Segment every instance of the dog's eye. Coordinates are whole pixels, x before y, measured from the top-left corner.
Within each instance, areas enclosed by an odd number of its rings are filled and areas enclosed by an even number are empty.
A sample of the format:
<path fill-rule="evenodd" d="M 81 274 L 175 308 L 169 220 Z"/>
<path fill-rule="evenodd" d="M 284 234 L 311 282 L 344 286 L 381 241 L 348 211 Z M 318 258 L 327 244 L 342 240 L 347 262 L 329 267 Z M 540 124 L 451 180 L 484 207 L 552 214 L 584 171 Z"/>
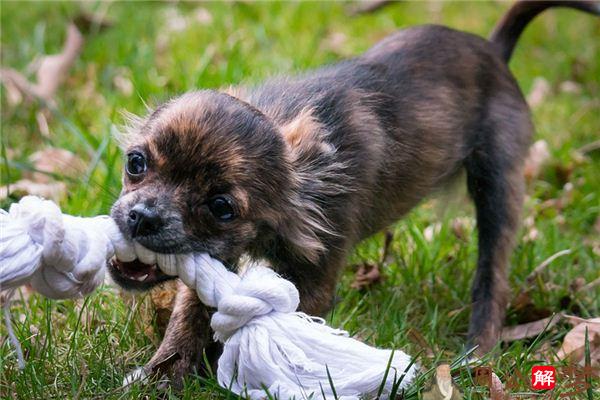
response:
<path fill-rule="evenodd" d="M 127 162 L 126 169 L 127 173 L 133 176 L 137 176 L 142 174 L 146 171 L 147 167 L 146 160 L 144 156 L 139 153 L 135 152 L 127 155 Z"/>
<path fill-rule="evenodd" d="M 216 196 L 209 200 L 208 205 L 210 212 L 217 218 L 222 221 L 230 221 L 236 217 L 234 206 L 232 201 L 228 197 L 222 196 Z"/>

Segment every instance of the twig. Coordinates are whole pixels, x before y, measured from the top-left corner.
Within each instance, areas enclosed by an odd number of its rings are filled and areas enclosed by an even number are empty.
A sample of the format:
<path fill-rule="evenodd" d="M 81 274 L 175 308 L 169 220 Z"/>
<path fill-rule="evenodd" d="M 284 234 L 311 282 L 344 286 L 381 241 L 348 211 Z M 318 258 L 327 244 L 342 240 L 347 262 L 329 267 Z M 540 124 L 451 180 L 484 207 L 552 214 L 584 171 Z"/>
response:
<path fill-rule="evenodd" d="M 397 2 L 393 0 L 363 0 L 358 2 L 355 6 L 351 7 L 348 12 L 351 16 L 355 16 L 365 14 L 373 13 L 381 9 L 390 4 Z"/>
<path fill-rule="evenodd" d="M 566 249 L 558 252 L 554 254 L 548 258 L 540 264 L 528 275 L 526 279 L 526 283 L 529 287 L 535 280 L 547 266 L 551 264 L 554 260 L 560 257 L 571 253 L 571 249 Z"/>
<path fill-rule="evenodd" d="M 582 146 L 577 149 L 577 152 L 584 154 L 585 154 L 598 150 L 600 150 L 600 140 L 597 140 L 590 143 L 586 144 Z"/>
<path fill-rule="evenodd" d="M 589 283 L 588 283 L 581 288 L 581 291 L 585 292 L 590 291 L 596 287 L 600 285 L 600 278 L 596 278 L 596 279 Z"/>

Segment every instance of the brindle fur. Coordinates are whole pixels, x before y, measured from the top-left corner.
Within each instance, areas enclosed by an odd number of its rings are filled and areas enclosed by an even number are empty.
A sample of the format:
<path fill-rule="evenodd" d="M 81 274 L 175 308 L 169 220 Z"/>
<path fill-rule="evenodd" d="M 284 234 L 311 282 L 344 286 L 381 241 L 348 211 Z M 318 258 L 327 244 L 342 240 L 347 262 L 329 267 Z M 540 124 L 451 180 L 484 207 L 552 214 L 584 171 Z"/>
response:
<path fill-rule="evenodd" d="M 127 148 L 141 151 L 149 158 L 149 172 L 137 182 L 125 177 L 123 194 L 113 209 L 113 216 L 127 235 L 125 217 L 132 206 L 142 202 L 163 214 L 163 229 L 154 235 L 135 239 L 158 252 L 206 251 L 235 267 L 241 254 L 268 260 L 281 274 L 295 283 L 301 294 L 301 310 L 320 315 L 331 307 L 337 278 L 354 244 L 395 222 L 426 197 L 448 185 L 462 170 L 466 170 L 468 189 L 476 205 L 479 240 L 479 258 L 472 292 L 473 308 L 469 331 L 471 343 L 479 345 L 479 353 L 487 352 L 497 343 L 507 303 L 507 268 L 523 199 L 523 162 L 533 130 L 527 104 L 507 65 L 513 46 L 525 23 L 550 5 L 546 2 L 518 3 L 496 31 L 491 42 L 473 35 L 434 25 L 409 28 L 389 36 L 361 56 L 293 78 L 275 78 L 258 87 L 230 89 L 226 93 L 208 90 L 187 93 L 162 105 L 135 126 Z M 190 290 L 182 288 L 162 345 L 146 368 L 153 370 L 174 351 L 182 355 L 172 369 L 176 381 L 191 371 L 210 342 L 209 313 Z M 240 217 L 230 222 L 219 222 L 211 216 L 205 203 L 212 195 L 225 193 L 235 199 Z M 577 3 L 578 7 L 592 11 L 589 3 Z"/>

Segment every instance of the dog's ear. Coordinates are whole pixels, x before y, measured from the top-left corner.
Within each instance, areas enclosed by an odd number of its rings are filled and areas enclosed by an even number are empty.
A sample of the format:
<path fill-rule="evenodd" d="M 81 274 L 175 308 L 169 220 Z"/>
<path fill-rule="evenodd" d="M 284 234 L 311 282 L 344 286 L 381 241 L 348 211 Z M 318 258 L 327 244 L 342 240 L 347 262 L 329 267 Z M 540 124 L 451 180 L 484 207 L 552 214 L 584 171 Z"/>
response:
<path fill-rule="evenodd" d="M 336 151 L 334 147 L 326 141 L 326 131 L 322 125 L 315 117 L 311 108 L 305 108 L 295 117 L 290 121 L 280 127 L 289 152 L 288 157 L 293 164 L 299 163 L 303 158 L 325 156 Z"/>
<path fill-rule="evenodd" d="M 312 262 L 316 262 L 322 252 L 326 250 L 323 239 L 332 235 L 338 235 L 334 227 L 328 219 L 321 206 L 329 201 L 327 197 L 338 196 L 346 191 L 348 187 L 348 177 L 344 172 L 345 166 L 335 159 L 336 148 L 327 140 L 327 131 L 324 127 L 315 117 L 311 109 L 304 109 L 293 119 L 279 127 L 286 144 L 286 156 L 291 166 L 292 188 L 284 214 L 285 218 L 280 221 L 280 232 L 286 239 L 303 257 Z"/>

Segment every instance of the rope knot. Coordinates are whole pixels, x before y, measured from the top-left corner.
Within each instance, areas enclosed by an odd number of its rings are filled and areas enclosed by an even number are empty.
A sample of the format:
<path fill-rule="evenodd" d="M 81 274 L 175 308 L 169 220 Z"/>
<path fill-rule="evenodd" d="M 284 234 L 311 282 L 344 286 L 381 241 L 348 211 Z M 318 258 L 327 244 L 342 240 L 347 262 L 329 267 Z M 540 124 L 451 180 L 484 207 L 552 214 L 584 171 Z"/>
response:
<path fill-rule="evenodd" d="M 215 332 L 215 338 L 222 341 L 226 340 L 238 329 L 249 323 L 253 318 L 269 314 L 273 312 L 288 313 L 295 312 L 299 304 L 299 292 L 292 283 L 280 277 L 276 272 L 269 268 L 260 266 L 254 266 L 241 278 L 238 284 L 218 299 L 217 312 L 212 316 L 211 326 Z"/>
<path fill-rule="evenodd" d="M 115 248 L 125 247 L 118 242 L 122 239 L 114 222 L 107 217 L 83 218 L 64 215 L 55 203 L 33 196 L 26 196 L 18 203 L 11 205 L 9 212 L 0 212 L 0 227 L 2 231 L 0 242 L 3 266 L 1 273 L 2 280 L 9 282 L 9 288 L 29 281 L 35 290 L 50 298 L 58 299 L 81 296 L 89 293 L 103 281 L 106 259 L 114 254 Z"/>

